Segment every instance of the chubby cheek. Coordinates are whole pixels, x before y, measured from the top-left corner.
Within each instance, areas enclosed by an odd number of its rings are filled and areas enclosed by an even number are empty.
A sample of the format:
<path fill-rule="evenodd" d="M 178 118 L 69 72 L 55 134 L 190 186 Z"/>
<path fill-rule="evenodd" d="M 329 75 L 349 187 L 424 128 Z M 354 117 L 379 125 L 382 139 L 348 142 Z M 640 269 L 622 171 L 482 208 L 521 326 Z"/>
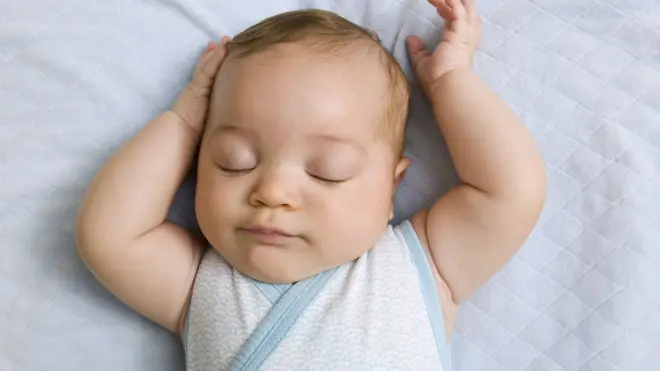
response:
<path fill-rule="evenodd" d="M 322 221 L 319 225 L 323 230 L 324 255 L 328 258 L 337 261 L 353 259 L 362 255 L 378 241 L 386 229 L 389 215 L 389 197 L 385 196 L 382 185 L 377 188 L 366 187 L 356 189 L 335 199 L 325 199 L 318 219 Z"/>
<path fill-rule="evenodd" d="M 223 239 L 227 238 L 227 231 L 235 224 L 235 220 L 230 216 L 237 215 L 237 209 L 239 205 L 240 196 L 235 194 L 230 186 L 218 176 L 200 169 L 198 175 L 195 199 L 195 206 L 198 222 L 202 231 L 209 242 L 216 247 Z"/>

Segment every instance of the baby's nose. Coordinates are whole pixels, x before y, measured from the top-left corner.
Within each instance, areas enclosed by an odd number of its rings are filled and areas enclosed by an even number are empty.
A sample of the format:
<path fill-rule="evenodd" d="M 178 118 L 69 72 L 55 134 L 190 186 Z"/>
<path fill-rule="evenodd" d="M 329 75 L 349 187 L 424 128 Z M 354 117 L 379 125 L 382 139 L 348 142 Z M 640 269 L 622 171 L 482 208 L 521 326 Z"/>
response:
<path fill-rule="evenodd" d="M 249 203 L 254 207 L 283 208 L 290 210 L 298 209 L 300 203 L 296 185 L 292 175 L 288 175 L 281 171 L 271 171 L 264 174 L 259 178 L 252 191 L 249 198 Z"/>

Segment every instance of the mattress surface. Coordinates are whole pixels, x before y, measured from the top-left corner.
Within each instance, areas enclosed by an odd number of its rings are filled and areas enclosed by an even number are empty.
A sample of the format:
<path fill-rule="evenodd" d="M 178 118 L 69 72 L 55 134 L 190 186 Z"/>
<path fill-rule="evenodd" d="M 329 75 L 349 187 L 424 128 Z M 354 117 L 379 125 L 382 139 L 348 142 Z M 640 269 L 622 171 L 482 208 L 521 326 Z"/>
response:
<path fill-rule="evenodd" d="M 555 370 L 586 371 L 650 371 L 658 369 L 660 342 L 660 80 L 660 2 L 655 0 L 478 0 L 484 21 L 484 36 L 474 63 L 477 73 L 519 113 L 532 132 L 546 160 L 549 177 L 548 201 L 537 229 L 509 265 L 462 306 L 453 338 L 456 371 Z M 171 371 L 184 369 L 181 341 L 136 315 L 101 287 L 83 265 L 74 247 L 73 228 L 78 204 L 91 178 L 111 152 L 157 114 L 168 107 L 187 80 L 207 40 L 232 35 L 264 17 L 287 10 L 311 7 L 330 9 L 378 32 L 384 42 L 409 71 L 403 40 L 413 32 L 432 45 L 442 25 L 432 8 L 423 0 L 295 0 L 267 1 L 154 0 L 76 1 L 0 1 L 0 371 L 82 370 Z M 426 101 L 416 91 L 407 141 L 407 154 L 414 162 L 396 197 L 396 216 L 401 221 L 455 184 L 456 177 Z M 194 229 L 191 182 L 187 183 L 178 196 L 170 218 Z"/>

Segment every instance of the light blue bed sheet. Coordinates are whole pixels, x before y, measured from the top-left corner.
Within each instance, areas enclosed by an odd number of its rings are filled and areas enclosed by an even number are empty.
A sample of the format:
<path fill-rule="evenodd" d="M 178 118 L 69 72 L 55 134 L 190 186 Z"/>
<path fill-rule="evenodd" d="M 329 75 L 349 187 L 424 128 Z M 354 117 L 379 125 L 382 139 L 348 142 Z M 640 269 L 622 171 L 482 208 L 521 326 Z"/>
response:
<path fill-rule="evenodd" d="M 456 371 L 488 370 L 657 371 L 660 343 L 660 32 L 660 2 L 653 0 L 478 0 L 484 19 L 484 38 L 474 66 L 479 74 L 520 113 L 535 137 L 548 163 L 549 200 L 536 232 L 507 267 L 462 307 L 454 336 Z M 425 0 L 303 0 L 261 1 L 157 0 L 73 1 L 0 1 L 0 371 L 154 370 L 165 371 L 183 370 L 181 341 L 136 315 L 106 292 L 83 266 L 75 250 L 73 236 L 74 220 L 79 201 L 91 177 L 114 149 L 170 103 L 188 78 L 197 56 L 208 39 L 230 35 L 270 14 L 302 7 L 318 7 L 332 10 L 376 30 L 407 68 L 403 40 L 410 32 L 419 34 L 432 44 L 441 23 Z M 408 153 L 414 163 L 396 198 L 397 217 L 404 218 L 448 189 L 457 180 L 426 103 L 416 92 L 408 138 Z M 171 218 L 194 227 L 190 183 L 178 198 Z"/>

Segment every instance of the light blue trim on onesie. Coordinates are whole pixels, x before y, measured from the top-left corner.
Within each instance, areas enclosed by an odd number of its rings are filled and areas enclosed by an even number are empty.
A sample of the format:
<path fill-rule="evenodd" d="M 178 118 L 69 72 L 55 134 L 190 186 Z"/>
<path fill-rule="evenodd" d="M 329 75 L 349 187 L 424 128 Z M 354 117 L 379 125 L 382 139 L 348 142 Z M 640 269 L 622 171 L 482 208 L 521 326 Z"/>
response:
<path fill-rule="evenodd" d="M 255 280 L 251 280 L 255 286 L 273 305 L 278 302 L 283 295 L 292 287 L 292 284 L 270 284 Z"/>
<path fill-rule="evenodd" d="M 405 220 L 399 227 L 418 272 L 421 284 L 422 293 L 426 304 L 427 311 L 443 366 L 444 371 L 452 371 L 452 364 L 450 348 L 445 339 L 445 322 L 437 286 L 427 258 L 426 252 L 419 239 L 410 221 Z"/>
<path fill-rule="evenodd" d="M 258 370 L 270 354 L 275 350 L 282 340 L 297 321 L 300 316 L 323 288 L 338 268 L 334 268 L 292 285 L 276 302 L 266 316 L 254 331 L 244 346 L 231 362 L 229 371 L 253 371 Z M 273 287 L 273 290 L 268 289 L 269 295 L 279 290 Z M 269 284 L 257 285 L 263 288 Z"/>

